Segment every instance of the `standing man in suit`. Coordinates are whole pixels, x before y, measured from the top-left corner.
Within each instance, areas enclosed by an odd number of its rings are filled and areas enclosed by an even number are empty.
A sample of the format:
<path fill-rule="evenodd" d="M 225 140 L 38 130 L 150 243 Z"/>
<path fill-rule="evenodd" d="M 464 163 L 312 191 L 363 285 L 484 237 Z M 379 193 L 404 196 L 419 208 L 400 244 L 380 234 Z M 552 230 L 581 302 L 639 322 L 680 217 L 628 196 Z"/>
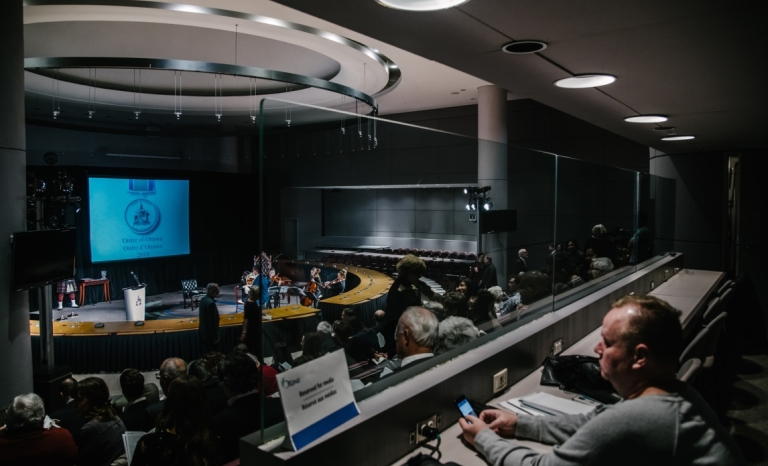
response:
<path fill-rule="evenodd" d="M 520 249 L 518 252 L 519 259 L 513 264 L 512 273 L 515 275 L 522 275 L 528 271 L 527 261 L 528 253 L 526 249 Z"/>
<path fill-rule="evenodd" d="M 485 257 L 485 264 L 486 266 L 481 279 L 480 287 L 483 289 L 487 289 L 498 285 L 497 276 L 497 272 L 495 266 L 492 262 L 492 258 L 487 254 Z"/>
<path fill-rule="evenodd" d="M 220 344 L 219 329 L 219 313 L 214 299 L 219 295 L 220 289 L 217 283 L 209 283 L 206 288 L 206 296 L 200 300 L 199 309 L 199 335 L 203 350 L 203 354 L 213 351 L 219 351 Z"/>

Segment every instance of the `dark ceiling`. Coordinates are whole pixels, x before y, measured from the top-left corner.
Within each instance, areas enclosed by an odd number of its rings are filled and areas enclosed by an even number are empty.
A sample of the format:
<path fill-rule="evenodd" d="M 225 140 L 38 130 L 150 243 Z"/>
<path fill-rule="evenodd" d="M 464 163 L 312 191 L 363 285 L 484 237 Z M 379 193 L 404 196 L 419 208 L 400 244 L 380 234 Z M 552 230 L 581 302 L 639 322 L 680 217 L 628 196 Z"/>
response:
<path fill-rule="evenodd" d="M 768 92 L 761 72 L 768 68 L 768 1 L 704 1 L 700 0 L 588 1 L 539 0 L 531 2 L 504 0 L 473 0 L 457 8 L 425 13 L 406 12 L 383 7 L 373 0 L 275 0 L 280 3 L 452 67 L 498 85 L 520 98 L 530 98 L 665 153 L 742 150 L 768 147 L 768 135 L 761 114 L 768 101 Z M 670 120 L 662 125 L 675 127 L 678 134 L 695 134 L 696 140 L 675 143 L 659 141 L 665 133 L 651 129 L 657 126 L 625 123 L 623 117 L 649 113 L 669 114 Z M 556 88 L 553 81 L 579 73 L 609 73 L 618 77 L 617 82 L 601 88 L 572 90 Z M 506 42 L 533 38 L 549 43 L 545 51 L 532 55 L 509 55 L 500 50 Z"/>

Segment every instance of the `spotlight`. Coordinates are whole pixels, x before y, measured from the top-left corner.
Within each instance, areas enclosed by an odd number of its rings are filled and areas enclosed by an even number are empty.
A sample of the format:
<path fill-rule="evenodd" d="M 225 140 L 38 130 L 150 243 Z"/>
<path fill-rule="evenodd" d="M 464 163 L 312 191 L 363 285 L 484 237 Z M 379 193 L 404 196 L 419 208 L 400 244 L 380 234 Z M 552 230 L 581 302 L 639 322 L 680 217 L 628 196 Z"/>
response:
<path fill-rule="evenodd" d="M 464 188 L 463 192 L 465 193 L 463 194 L 468 194 L 468 189 L 466 188 Z"/>
<path fill-rule="evenodd" d="M 491 209 L 493 207 L 493 203 L 489 200 L 483 206 L 486 211 Z"/>
<path fill-rule="evenodd" d="M 471 204 L 471 208 L 472 210 L 476 210 L 476 208 L 475 204 Z"/>
<path fill-rule="evenodd" d="M 466 205 L 466 210 L 469 210 L 467 211 L 471 210 L 471 208 L 469 204 Z"/>

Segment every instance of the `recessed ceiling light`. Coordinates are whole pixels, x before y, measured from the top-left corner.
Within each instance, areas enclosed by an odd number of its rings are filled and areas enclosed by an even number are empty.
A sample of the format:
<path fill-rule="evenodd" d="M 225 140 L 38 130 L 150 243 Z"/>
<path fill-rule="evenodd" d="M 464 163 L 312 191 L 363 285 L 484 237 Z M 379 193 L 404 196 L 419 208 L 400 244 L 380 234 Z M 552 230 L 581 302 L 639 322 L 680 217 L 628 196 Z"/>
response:
<path fill-rule="evenodd" d="M 581 74 L 559 80 L 554 83 L 558 87 L 571 89 L 599 87 L 610 84 L 616 81 L 616 77 L 611 75 L 603 74 Z"/>
<path fill-rule="evenodd" d="M 674 136 L 670 136 L 661 138 L 662 141 L 675 141 L 690 140 L 695 138 L 695 136 L 691 135 L 676 135 Z"/>
<path fill-rule="evenodd" d="M 530 54 L 539 52 L 547 48 L 547 44 L 541 41 L 533 40 L 521 40 L 512 42 L 511 42 L 502 46 L 502 51 L 511 54 Z"/>
<path fill-rule="evenodd" d="M 663 126 L 658 126 L 660 127 L 656 127 L 652 128 L 653 130 L 658 131 L 672 131 L 676 129 L 675 127 Z"/>
<path fill-rule="evenodd" d="M 394 64 L 392 64 L 391 63 L 390 68 L 394 69 L 398 68 L 398 66 Z"/>
<path fill-rule="evenodd" d="M 470 0 L 375 0 L 380 4 L 394 9 L 412 11 L 431 11 L 451 8 L 468 2 Z"/>
<path fill-rule="evenodd" d="M 668 117 L 664 115 L 652 115 L 638 115 L 624 118 L 624 121 L 632 123 L 658 123 L 667 121 Z"/>

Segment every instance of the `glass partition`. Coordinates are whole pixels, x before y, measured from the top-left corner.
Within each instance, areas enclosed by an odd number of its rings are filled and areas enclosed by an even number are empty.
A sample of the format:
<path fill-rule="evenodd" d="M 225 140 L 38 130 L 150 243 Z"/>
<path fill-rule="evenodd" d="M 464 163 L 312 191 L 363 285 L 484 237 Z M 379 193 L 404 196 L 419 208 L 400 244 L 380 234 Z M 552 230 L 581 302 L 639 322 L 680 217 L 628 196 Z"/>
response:
<path fill-rule="evenodd" d="M 281 224 L 296 220 L 296 249 L 286 266 L 298 277 L 307 277 L 311 268 L 321 268 L 322 282 L 331 281 L 341 268 L 360 278 L 360 285 L 319 301 L 321 319 L 338 326 L 345 307 L 353 308 L 356 319 L 388 340 L 397 323 L 376 321 L 374 314 L 378 308 L 399 315 L 405 310 L 386 305 L 386 296 L 366 296 L 378 280 L 397 276 L 396 264 L 405 254 L 415 254 L 427 267 L 419 285 L 424 291 L 419 299 L 443 321 L 450 316 L 466 317 L 479 332 L 459 341 L 439 341 L 433 360 L 408 367 L 396 367 L 389 373 L 370 358 L 348 360 L 359 401 L 477 346 L 514 331 L 542 315 L 558 309 L 629 274 L 658 253 L 671 250 L 670 227 L 674 232 L 674 211 L 667 204 L 675 189 L 664 180 L 624 169 L 614 168 L 547 153 L 468 137 L 440 130 L 440 120 L 420 120 L 421 126 L 275 100 L 261 100 L 259 123 L 259 173 L 266 190 L 264 210 L 279 205 Z M 336 343 L 343 347 L 349 339 L 365 337 L 360 328 L 351 334 L 343 325 L 334 328 Z M 491 257 L 491 262 L 478 263 L 480 250 Z M 271 179 L 281 190 L 270 193 Z M 265 225 L 263 235 L 269 235 L 273 227 Z M 502 212 L 495 217 L 484 212 Z"/>

